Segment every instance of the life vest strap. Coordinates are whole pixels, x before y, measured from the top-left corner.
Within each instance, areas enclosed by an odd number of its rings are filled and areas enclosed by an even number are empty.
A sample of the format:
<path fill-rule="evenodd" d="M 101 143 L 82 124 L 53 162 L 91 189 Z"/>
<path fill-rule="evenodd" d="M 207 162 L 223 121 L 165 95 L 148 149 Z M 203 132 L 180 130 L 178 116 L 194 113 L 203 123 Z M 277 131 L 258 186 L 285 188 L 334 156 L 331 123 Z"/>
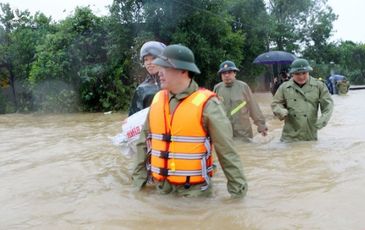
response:
<path fill-rule="evenodd" d="M 173 142 L 177 142 L 196 143 L 203 143 L 206 141 L 207 137 L 203 136 L 199 137 L 193 136 L 173 136 L 166 134 L 158 134 L 150 133 L 147 138 L 152 139 L 163 141 Z"/>
<path fill-rule="evenodd" d="M 152 149 L 151 153 L 153 156 L 165 159 L 185 159 L 192 160 L 203 159 L 206 154 L 205 152 L 203 153 L 178 153 L 174 152 L 162 151 L 154 150 Z"/>
<path fill-rule="evenodd" d="M 201 176 L 203 172 L 201 171 L 203 170 L 169 170 L 165 168 L 160 168 L 152 166 L 151 167 L 151 171 L 160 175 L 165 176 Z M 212 171 L 213 171 L 213 166 L 208 166 L 210 167 L 206 168 L 206 172 L 208 173 Z"/>
<path fill-rule="evenodd" d="M 207 137 L 200 137 L 184 136 L 172 136 L 171 139 L 171 141 L 179 142 L 183 142 L 198 143 L 204 143 L 206 138 Z"/>
<path fill-rule="evenodd" d="M 204 142 L 204 145 L 207 151 L 206 157 L 208 158 L 210 157 L 212 148 L 211 147 L 210 137 L 207 137 Z"/>
<path fill-rule="evenodd" d="M 209 156 L 204 156 L 201 160 L 202 174 L 201 174 L 204 179 L 206 183 L 207 184 L 200 189 L 205 190 L 208 188 L 208 187 L 210 183 L 210 178 L 208 173 L 211 172 L 207 169 L 211 168 L 213 171 L 213 165 L 209 167 L 207 167 L 207 157 Z"/>

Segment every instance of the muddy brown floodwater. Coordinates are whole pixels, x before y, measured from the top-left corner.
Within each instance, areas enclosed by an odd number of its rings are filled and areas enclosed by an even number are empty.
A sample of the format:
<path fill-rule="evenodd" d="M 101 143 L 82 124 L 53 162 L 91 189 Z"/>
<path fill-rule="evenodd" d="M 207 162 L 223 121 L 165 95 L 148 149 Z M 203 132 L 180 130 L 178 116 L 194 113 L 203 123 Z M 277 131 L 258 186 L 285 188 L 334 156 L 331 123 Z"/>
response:
<path fill-rule="evenodd" d="M 0 115 L 0 229 L 251 229 L 365 229 L 365 117 L 365 90 L 352 91 L 346 96 L 333 96 L 335 107 L 333 115 L 327 127 L 319 131 L 319 140 L 315 142 L 302 142 L 287 144 L 279 142 L 282 124 L 272 116 L 270 105 L 272 98 L 268 92 L 255 94 L 268 122 L 270 136 L 266 139 L 256 136 L 253 143 L 248 144 L 236 142 L 249 185 L 248 195 L 242 200 L 230 200 L 226 188 L 226 179 L 220 169 L 214 178 L 214 195 L 210 198 L 199 199 L 179 198 L 172 195 L 160 195 L 153 189 L 135 193 L 131 185 L 130 177 L 133 161 L 122 156 L 117 148 L 111 144 L 110 138 L 120 131 L 121 121 L 126 115 L 118 113 L 107 115 L 101 114 L 28 115 L 14 114 Z"/>

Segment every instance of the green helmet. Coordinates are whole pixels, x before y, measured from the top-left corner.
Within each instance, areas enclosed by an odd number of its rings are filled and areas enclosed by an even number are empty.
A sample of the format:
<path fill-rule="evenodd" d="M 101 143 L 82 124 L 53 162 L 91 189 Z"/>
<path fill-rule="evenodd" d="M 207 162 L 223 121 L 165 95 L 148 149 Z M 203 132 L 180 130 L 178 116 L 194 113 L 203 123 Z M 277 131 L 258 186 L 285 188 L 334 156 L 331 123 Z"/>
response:
<path fill-rule="evenodd" d="M 218 75 L 219 75 L 223 72 L 229 71 L 233 71 L 232 70 L 237 72 L 238 71 L 240 70 L 238 69 L 233 61 L 225 60 L 227 61 L 225 61 L 221 63 L 219 68 Z"/>
<path fill-rule="evenodd" d="M 158 56 L 152 63 L 159 66 L 177 69 L 186 70 L 199 74 L 200 74 L 200 69 L 196 66 L 193 52 L 188 48 L 184 46 L 179 44 L 174 44 L 176 45 L 170 45 L 165 48 L 161 55 Z"/>
<path fill-rule="evenodd" d="M 290 74 L 295 73 L 305 72 L 309 72 L 313 70 L 309 63 L 306 59 L 295 59 L 292 63 L 290 67 Z"/>

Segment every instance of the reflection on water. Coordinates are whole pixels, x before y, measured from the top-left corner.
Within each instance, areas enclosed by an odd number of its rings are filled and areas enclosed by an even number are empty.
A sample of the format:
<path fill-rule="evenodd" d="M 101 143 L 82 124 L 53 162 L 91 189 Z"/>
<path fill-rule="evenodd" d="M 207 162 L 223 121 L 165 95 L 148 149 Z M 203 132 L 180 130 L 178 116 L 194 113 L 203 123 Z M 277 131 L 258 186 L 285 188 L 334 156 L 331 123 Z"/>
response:
<path fill-rule="evenodd" d="M 226 188 L 226 179 L 220 170 L 214 180 L 214 197 L 204 199 L 178 198 L 171 195 L 160 195 L 152 188 L 136 193 L 131 186 L 129 177 L 132 167 L 132 161 L 123 157 L 115 147 L 111 145 L 110 137 L 118 133 L 124 114 L 22 115 L 0 115 L 0 214 L 0 229 L 160 229 L 278 229 L 364 229 L 365 191 L 365 141 L 364 134 L 365 126 L 363 101 L 365 97 L 365 90 L 351 91 L 348 96 L 333 96 L 335 107 L 333 116 L 327 127 L 319 132 L 319 142 L 302 142 L 286 144 L 279 141 L 282 123 L 272 117 L 270 106 L 271 97 L 269 93 L 255 94 L 268 121 L 270 136 L 266 138 L 256 136 L 253 143 L 235 143 L 240 154 L 249 184 L 249 191 L 245 199 L 238 201 L 230 200 Z"/>

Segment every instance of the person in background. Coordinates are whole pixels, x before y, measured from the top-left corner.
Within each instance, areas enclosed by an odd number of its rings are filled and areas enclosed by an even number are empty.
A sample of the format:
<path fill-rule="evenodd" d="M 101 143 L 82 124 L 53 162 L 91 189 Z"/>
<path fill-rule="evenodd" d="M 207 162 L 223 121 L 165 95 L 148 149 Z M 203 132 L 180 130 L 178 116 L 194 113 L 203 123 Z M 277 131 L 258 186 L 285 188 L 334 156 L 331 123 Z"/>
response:
<path fill-rule="evenodd" d="M 333 110 L 333 101 L 329 92 L 325 84 L 321 81 L 310 76 L 309 73 L 313 70 L 306 59 L 295 59 L 291 65 L 290 73 L 293 77 L 288 81 L 283 83 L 279 88 L 273 98 L 273 101 L 271 105 L 273 113 L 281 120 L 284 120 L 284 127 L 282 132 L 281 141 L 287 142 L 300 141 L 308 141 L 317 140 L 317 131 L 327 125 Z M 319 119 L 318 117 L 319 106 L 321 110 L 321 116 Z"/>
<path fill-rule="evenodd" d="M 193 79 L 193 74 L 200 74 L 200 70 L 196 66 L 193 52 L 188 48 L 182 45 L 169 45 L 158 58 L 152 62 L 160 67 L 159 73 L 162 90 L 154 96 L 148 115 L 137 144 L 137 154 L 135 160 L 135 165 L 132 176 L 133 185 L 139 190 L 145 186 L 149 178 L 154 182 L 158 191 L 163 194 L 173 193 L 179 196 L 194 197 L 204 197 L 212 195 L 213 157 L 212 152 L 213 146 L 224 174 L 227 179 L 227 188 L 232 198 L 243 198 L 247 191 L 247 184 L 244 176 L 240 158 L 235 149 L 232 137 L 232 130 L 221 103 L 213 92 L 206 89 L 201 89 Z"/>
<path fill-rule="evenodd" d="M 336 87 L 339 95 L 346 95 L 348 93 L 350 86 L 349 80 L 348 82 L 347 79 L 342 79 L 344 80 L 341 80 L 336 83 Z"/>
<path fill-rule="evenodd" d="M 228 60 L 221 63 L 219 69 L 218 74 L 223 81 L 215 85 L 213 90 L 219 97 L 223 103 L 228 118 L 229 118 L 233 131 L 234 136 L 248 143 L 253 137 L 253 133 L 250 120 L 250 116 L 257 127 L 257 131 L 266 137 L 268 130 L 265 121 L 265 119 L 253 95 L 249 86 L 244 82 L 236 79 L 236 75 L 239 70 L 236 66 L 234 62 Z"/>
<path fill-rule="evenodd" d="M 280 74 L 279 77 L 274 77 L 273 84 L 271 88 L 272 95 L 274 95 L 279 87 L 282 83 L 289 80 L 289 73 L 288 75 L 287 71 L 283 70 Z"/>
<path fill-rule="evenodd" d="M 157 41 L 149 41 L 144 43 L 140 50 L 140 59 L 144 67 L 147 71 L 147 75 L 145 79 L 136 89 L 132 99 L 131 105 L 129 110 L 128 117 L 139 111 L 147 107 L 151 104 L 152 99 L 156 92 L 160 90 L 160 85 L 158 73 L 158 67 L 152 63 L 153 60 L 159 55 L 160 55 L 166 46 L 162 43 Z"/>
<path fill-rule="evenodd" d="M 345 84 L 342 85 L 342 90 L 341 94 L 346 94 L 350 85 L 345 76 L 336 74 L 332 74 L 334 75 L 329 76 L 326 81 L 326 84 L 330 93 L 333 94 L 340 94 L 339 91 L 338 87 L 339 85 L 338 83 L 342 81 L 344 81 Z M 346 89 L 347 87 L 347 91 Z"/>

